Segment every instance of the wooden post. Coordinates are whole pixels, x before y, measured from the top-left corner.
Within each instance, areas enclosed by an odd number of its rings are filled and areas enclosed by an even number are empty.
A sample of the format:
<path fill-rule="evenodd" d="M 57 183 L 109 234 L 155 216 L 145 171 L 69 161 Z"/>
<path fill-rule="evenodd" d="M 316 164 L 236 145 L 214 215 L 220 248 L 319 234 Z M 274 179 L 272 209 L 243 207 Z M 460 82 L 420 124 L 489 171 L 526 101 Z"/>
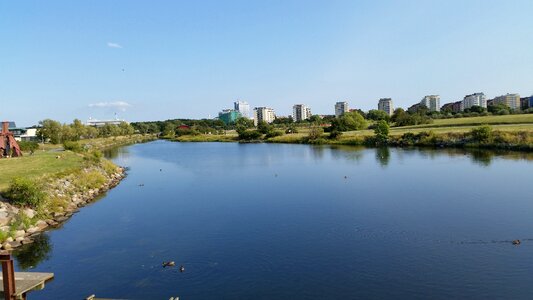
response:
<path fill-rule="evenodd" d="M 0 260 L 2 268 L 3 281 L 4 295 L 4 299 L 9 300 L 16 299 L 14 298 L 15 290 L 15 283 L 14 266 L 12 258 L 9 254 L 0 254 Z"/>

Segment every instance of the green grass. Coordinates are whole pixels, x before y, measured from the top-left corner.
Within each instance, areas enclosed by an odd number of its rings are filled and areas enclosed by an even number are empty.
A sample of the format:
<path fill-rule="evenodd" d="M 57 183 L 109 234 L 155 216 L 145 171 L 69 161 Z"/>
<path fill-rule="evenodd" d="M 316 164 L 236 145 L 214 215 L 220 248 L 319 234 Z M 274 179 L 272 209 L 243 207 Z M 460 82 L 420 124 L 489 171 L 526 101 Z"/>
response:
<path fill-rule="evenodd" d="M 16 177 L 24 177 L 34 179 L 39 178 L 45 175 L 72 171 L 80 168 L 83 163 L 83 157 L 77 154 L 68 151 L 62 152 L 44 152 L 41 150 L 34 152 L 34 155 L 24 155 L 23 157 L 4 159 L 0 159 L 0 168 L 2 175 L 0 178 L 0 191 L 6 190 L 11 180 Z M 57 160 L 56 156 L 62 157 Z"/>

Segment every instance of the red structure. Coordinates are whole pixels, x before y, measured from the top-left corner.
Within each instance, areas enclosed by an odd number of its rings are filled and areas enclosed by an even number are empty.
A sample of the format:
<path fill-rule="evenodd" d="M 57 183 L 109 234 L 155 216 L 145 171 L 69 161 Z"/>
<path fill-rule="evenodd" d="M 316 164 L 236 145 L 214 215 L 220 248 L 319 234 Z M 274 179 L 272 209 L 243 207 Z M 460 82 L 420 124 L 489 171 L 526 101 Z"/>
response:
<path fill-rule="evenodd" d="M 10 157 L 8 156 L 14 157 L 23 156 L 19 146 L 12 133 L 9 132 L 9 122 L 5 121 L 2 124 L 2 132 L 0 132 L 0 157 Z"/>

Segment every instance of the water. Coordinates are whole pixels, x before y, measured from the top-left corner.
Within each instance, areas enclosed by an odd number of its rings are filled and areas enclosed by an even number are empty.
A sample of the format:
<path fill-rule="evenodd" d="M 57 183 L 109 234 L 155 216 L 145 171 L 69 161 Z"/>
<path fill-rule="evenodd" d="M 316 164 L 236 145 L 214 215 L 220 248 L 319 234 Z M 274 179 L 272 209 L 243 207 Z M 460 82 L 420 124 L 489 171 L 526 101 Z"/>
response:
<path fill-rule="evenodd" d="M 84 208 L 62 227 L 45 235 L 36 243 L 17 254 L 17 269 L 29 268 L 33 271 L 54 272 L 56 277 L 44 290 L 30 293 L 30 299 L 81 299 L 91 294 L 106 298 L 163 299 L 178 295 L 182 299 L 331 299 L 380 298 L 439 299 L 462 298 L 478 299 L 497 298 L 530 299 L 533 295 L 533 192 L 531 188 L 533 165 L 532 156 L 521 154 L 503 156 L 480 152 L 339 148 L 293 145 L 219 143 L 175 143 L 159 141 L 125 147 L 109 153 L 118 164 L 129 167 L 128 177 L 100 200 Z M 173 260 L 187 269 L 183 274 L 176 268 L 161 268 L 162 261 Z M 512 239 L 522 239 L 520 247 L 511 245 Z"/>

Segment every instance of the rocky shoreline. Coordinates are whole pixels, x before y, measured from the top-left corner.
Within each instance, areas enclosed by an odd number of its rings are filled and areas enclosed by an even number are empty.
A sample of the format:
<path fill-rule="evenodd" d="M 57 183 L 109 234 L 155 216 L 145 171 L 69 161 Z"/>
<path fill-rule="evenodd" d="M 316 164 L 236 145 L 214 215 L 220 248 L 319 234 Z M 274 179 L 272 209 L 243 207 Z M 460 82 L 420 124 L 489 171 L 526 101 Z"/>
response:
<path fill-rule="evenodd" d="M 122 179 L 126 176 L 125 169 L 121 167 L 117 167 L 114 173 L 109 174 L 99 168 L 99 170 L 105 177 L 106 181 L 98 188 L 80 190 L 74 183 L 76 179 L 74 174 L 55 180 L 48 184 L 48 188 L 55 197 L 59 197 L 67 200 L 64 205 L 59 207 L 53 211 L 48 210 L 38 211 L 31 208 L 19 207 L 10 204 L 7 200 L 0 197 L 0 230 L 5 233 L 10 232 L 9 236 L 1 243 L 1 249 L 9 251 L 26 244 L 31 244 L 36 237 L 44 232 L 58 227 L 79 211 L 79 209 L 91 203 L 101 195 L 119 184 Z M 84 172 L 94 172 L 96 168 L 88 168 L 81 171 Z M 21 217 L 27 222 L 21 221 Z"/>

